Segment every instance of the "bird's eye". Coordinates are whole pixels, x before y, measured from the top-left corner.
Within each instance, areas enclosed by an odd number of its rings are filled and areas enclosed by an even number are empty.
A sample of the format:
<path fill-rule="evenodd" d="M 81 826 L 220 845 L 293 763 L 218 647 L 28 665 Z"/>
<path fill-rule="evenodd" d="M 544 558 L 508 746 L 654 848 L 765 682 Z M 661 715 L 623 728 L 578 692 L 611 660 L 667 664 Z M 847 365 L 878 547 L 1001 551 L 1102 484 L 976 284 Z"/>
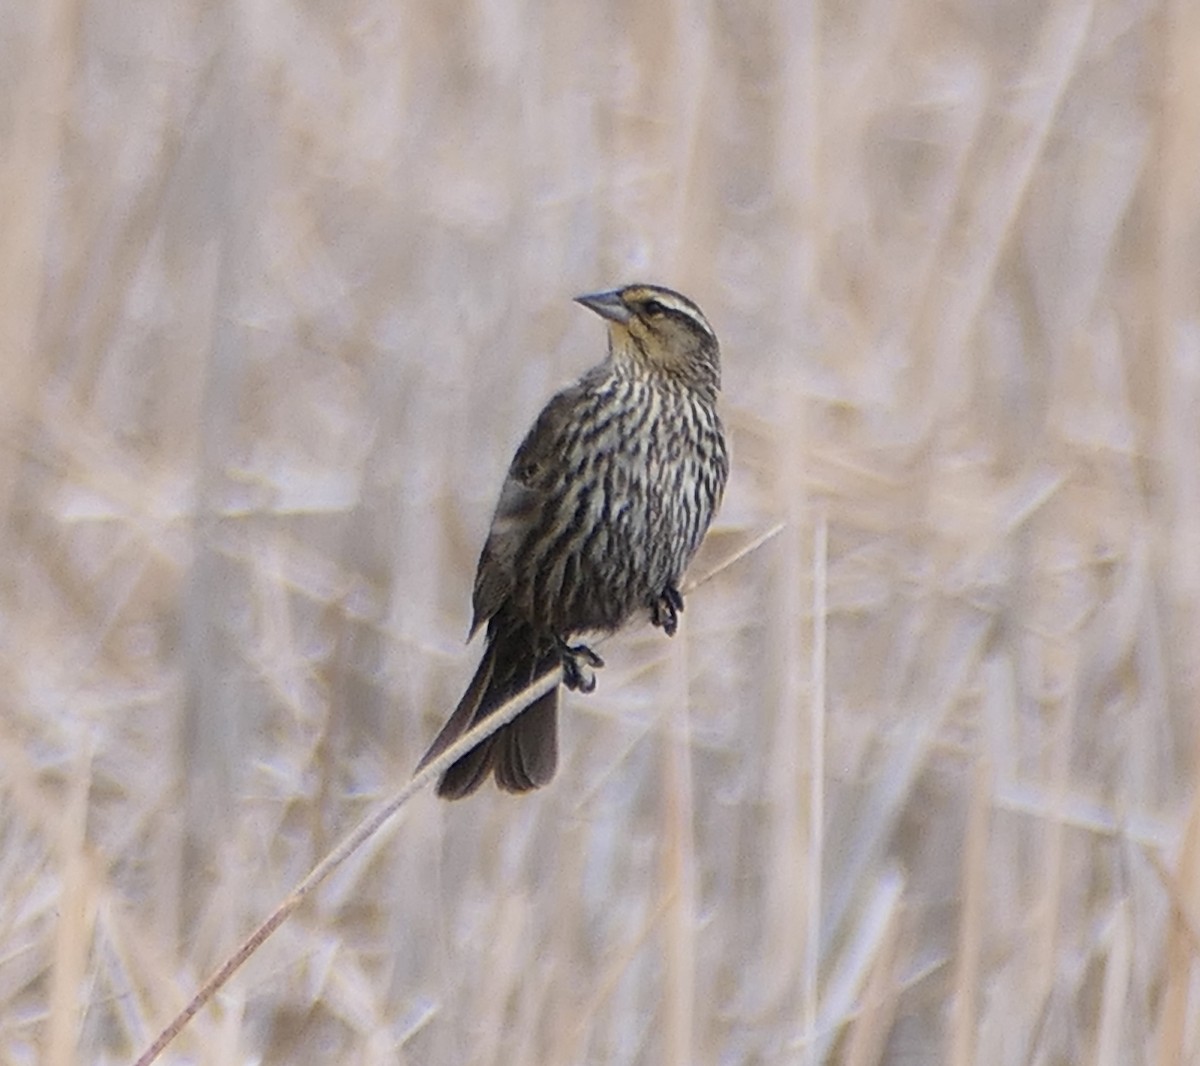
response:
<path fill-rule="evenodd" d="M 656 300 L 652 299 L 644 302 L 642 306 L 645 313 L 653 317 L 664 315 L 668 312 L 667 307 L 663 304 Z"/>

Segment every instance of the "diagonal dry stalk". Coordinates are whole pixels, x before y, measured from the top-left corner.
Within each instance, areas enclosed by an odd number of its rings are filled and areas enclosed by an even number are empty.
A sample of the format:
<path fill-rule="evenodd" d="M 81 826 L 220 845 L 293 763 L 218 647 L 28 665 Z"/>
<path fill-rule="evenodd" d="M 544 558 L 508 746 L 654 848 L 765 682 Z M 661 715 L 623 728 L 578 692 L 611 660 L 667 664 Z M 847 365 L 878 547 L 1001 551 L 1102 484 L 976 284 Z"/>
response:
<path fill-rule="evenodd" d="M 217 969 L 151 1045 L 136 1061 L 136 1066 L 148 1066 L 172 1041 L 189 1021 L 299 906 L 303 900 L 324 882 L 409 801 L 442 773 L 456 760 L 514 718 L 533 700 L 559 683 L 561 679 L 561 668 L 555 668 L 501 706 L 498 711 L 474 727 L 418 773 L 381 807 L 369 815 L 331 851 L 327 854 L 275 909 Z"/>
<path fill-rule="evenodd" d="M 512 720 L 534 700 L 561 682 L 561 668 L 556 668 L 542 676 L 466 733 L 434 760 L 418 772 L 391 798 L 369 815 L 319 862 L 199 988 L 188 1003 L 171 1021 L 136 1061 L 135 1066 L 148 1066 L 165 1050 L 191 1019 L 225 984 L 230 978 L 291 915 L 311 893 L 321 885 L 404 806 L 459 758 Z M 710 571 L 684 588 L 688 593 L 760 548 L 781 531 L 783 525 L 775 525 L 749 542 Z"/>

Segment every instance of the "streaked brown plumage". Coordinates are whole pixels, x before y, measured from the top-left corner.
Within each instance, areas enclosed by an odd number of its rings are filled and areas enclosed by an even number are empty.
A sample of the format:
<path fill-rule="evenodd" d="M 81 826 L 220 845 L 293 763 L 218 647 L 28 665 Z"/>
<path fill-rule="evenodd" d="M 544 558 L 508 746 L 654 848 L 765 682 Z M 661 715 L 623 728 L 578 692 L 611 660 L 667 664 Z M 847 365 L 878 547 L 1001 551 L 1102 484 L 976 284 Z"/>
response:
<path fill-rule="evenodd" d="M 422 760 L 423 767 L 471 727 L 546 672 L 561 664 L 567 686 L 589 692 L 596 685 L 591 668 L 604 665 L 588 647 L 568 643 L 578 633 L 615 631 L 642 610 L 671 636 L 684 603 L 677 588 L 720 502 L 728 472 L 727 452 L 716 405 L 720 382 L 719 346 L 714 333 L 695 303 L 669 289 L 637 284 L 576 299 L 609 321 L 609 356 L 551 399 L 514 455 L 475 575 L 473 635 L 486 622 L 488 644 L 466 693 Z M 437 787 L 439 795 L 455 799 L 472 793 L 492 771 L 500 788 L 517 793 L 544 785 L 554 776 L 557 760 L 557 686 L 450 767 Z"/>

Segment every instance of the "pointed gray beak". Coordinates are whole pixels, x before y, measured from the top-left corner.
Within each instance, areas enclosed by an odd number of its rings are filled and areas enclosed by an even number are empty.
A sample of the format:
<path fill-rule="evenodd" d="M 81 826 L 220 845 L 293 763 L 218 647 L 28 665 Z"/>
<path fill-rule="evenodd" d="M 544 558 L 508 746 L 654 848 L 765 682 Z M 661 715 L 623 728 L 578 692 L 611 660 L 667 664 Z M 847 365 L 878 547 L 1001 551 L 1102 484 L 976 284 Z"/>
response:
<path fill-rule="evenodd" d="M 581 295 L 575 298 L 576 302 L 593 311 L 602 317 L 611 321 L 624 324 L 630 320 L 632 313 L 621 298 L 620 289 L 611 291 Z"/>

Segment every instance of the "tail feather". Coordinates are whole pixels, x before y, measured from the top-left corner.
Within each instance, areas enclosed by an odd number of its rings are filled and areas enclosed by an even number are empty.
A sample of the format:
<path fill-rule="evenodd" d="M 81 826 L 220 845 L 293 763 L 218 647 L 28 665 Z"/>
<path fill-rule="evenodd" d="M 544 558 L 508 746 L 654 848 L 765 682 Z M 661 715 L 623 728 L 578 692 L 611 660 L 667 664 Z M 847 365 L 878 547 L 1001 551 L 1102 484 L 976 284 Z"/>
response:
<path fill-rule="evenodd" d="M 438 784 L 437 791 L 438 796 L 448 799 L 457 799 L 466 797 L 475 791 L 482 785 L 493 768 L 495 761 L 495 751 L 498 737 L 493 735 L 451 765 L 443 775 Z"/>
<path fill-rule="evenodd" d="M 493 750 L 493 762 L 497 784 L 506 791 L 521 792 L 538 788 L 548 783 L 555 773 L 557 762 L 557 703 L 558 691 L 556 687 L 537 699 L 508 726 L 498 732 Z"/>
<path fill-rule="evenodd" d="M 477 712 L 493 676 L 495 660 L 495 645 L 489 642 L 473 678 L 454 711 L 443 726 L 416 768 L 417 773 L 435 759 L 473 725 L 477 718 Z"/>
<path fill-rule="evenodd" d="M 538 698 L 516 718 L 452 764 L 440 780 L 437 791 L 443 798 L 459 799 L 475 791 L 493 770 L 499 787 L 516 793 L 540 787 L 552 780 L 557 764 L 557 687 Z M 454 743 L 459 737 L 558 663 L 555 651 L 542 645 L 526 626 L 489 630 L 487 647 L 476 673 L 456 708 L 417 767 L 419 771 Z"/>

